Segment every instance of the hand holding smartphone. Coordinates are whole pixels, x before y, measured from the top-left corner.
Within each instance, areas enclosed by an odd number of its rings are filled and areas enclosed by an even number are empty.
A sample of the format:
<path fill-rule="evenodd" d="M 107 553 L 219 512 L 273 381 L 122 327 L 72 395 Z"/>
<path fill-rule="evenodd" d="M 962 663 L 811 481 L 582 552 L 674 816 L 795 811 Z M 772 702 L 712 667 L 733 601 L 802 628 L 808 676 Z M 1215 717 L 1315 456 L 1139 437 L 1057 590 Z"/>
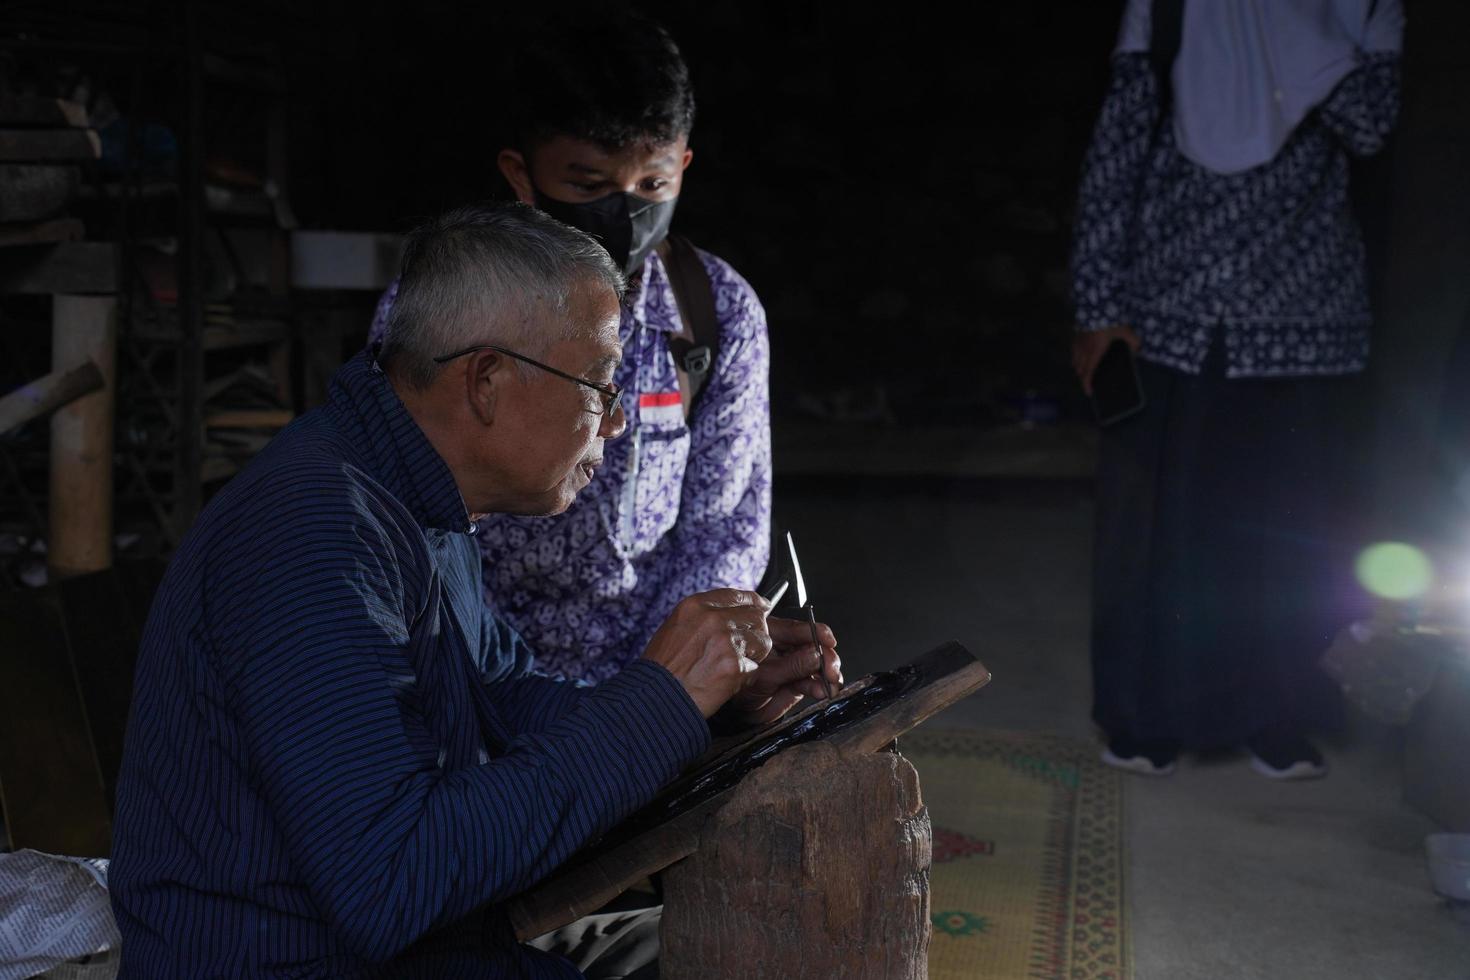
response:
<path fill-rule="evenodd" d="M 1092 404 L 1095 418 L 1098 424 L 1105 427 L 1121 421 L 1142 410 L 1146 403 L 1132 346 L 1125 339 L 1116 339 L 1108 345 L 1092 375 Z"/>

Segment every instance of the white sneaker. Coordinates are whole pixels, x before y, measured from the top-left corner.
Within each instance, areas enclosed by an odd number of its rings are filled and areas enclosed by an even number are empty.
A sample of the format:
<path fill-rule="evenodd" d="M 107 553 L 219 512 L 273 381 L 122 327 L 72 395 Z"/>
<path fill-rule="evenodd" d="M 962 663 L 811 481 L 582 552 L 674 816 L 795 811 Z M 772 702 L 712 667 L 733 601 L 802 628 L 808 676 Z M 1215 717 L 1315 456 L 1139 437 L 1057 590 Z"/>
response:
<path fill-rule="evenodd" d="M 1170 775 L 1175 769 L 1175 761 L 1160 765 L 1142 754 L 1125 757 L 1115 754 L 1112 748 L 1108 747 L 1103 750 L 1100 758 L 1103 763 L 1115 768 L 1141 775 L 1161 777 Z"/>
<path fill-rule="evenodd" d="M 1320 778 L 1326 775 L 1328 770 L 1325 762 L 1315 762 L 1309 759 L 1300 759 L 1283 768 L 1274 767 L 1255 753 L 1251 753 L 1251 766 L 1253 770 L 1268 778 L 1278 780 L 1300 780 Z"/>

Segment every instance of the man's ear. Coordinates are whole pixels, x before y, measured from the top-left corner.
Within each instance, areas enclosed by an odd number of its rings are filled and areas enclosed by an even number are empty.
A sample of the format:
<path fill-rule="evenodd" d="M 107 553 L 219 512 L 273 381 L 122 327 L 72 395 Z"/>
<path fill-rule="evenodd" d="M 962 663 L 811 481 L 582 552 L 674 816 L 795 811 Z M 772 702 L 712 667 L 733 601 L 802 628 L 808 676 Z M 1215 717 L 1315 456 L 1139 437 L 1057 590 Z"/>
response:
<path fill-rule="evenodd" d="M 485 426 L 494 425 L 498 396 L 508 379 L 510 367 L 508 360 L 492 350 L 481 350 L 468 355 L 465 376 L 465 386 L 467 402 L 472 417 Z"/>
<path fill-rule="evenodd" d="M 521 152 L 513 149 L 506 148 L 501 150 L 497 156 L 497 166 L 521 202 L 530 205 L 535 205 L 535 196 L 527 160 Z"/>

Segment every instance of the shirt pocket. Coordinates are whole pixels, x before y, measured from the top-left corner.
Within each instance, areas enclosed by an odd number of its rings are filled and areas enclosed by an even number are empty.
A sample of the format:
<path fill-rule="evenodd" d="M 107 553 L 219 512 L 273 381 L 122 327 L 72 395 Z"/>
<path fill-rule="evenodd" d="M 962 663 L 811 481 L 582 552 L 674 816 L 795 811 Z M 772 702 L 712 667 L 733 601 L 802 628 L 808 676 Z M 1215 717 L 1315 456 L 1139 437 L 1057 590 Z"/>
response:
<path fill-rule="evenodd" d="M 639 465 L 637 479 L 636 510 L 633 516 L 634 530 L 630 550 L 635 556 L 650 552 L 662 537 L 671 531 L 677 521 L 690 444 L 690 432 L 684 422 L 681 414 L 675 423 L 665 428 L 644 428 L 640 434 Z"/>

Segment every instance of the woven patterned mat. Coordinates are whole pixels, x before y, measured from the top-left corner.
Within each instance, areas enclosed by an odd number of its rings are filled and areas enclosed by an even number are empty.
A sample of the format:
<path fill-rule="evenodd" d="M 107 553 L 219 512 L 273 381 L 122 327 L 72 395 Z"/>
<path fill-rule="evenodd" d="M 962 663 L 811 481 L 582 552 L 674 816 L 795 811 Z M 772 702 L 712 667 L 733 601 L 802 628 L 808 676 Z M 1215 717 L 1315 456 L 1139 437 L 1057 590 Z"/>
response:
<path fill-rule="evenodd" d="M 899 750 L 915 764 L 933 828 L 931 980 L 1129 980 L 1132 974 L 1126 925 L 1123 781 L 1119 774 L 1098 762 L 1094 744 L 1043 734 L 921 729 L 899 739 Z"/>

